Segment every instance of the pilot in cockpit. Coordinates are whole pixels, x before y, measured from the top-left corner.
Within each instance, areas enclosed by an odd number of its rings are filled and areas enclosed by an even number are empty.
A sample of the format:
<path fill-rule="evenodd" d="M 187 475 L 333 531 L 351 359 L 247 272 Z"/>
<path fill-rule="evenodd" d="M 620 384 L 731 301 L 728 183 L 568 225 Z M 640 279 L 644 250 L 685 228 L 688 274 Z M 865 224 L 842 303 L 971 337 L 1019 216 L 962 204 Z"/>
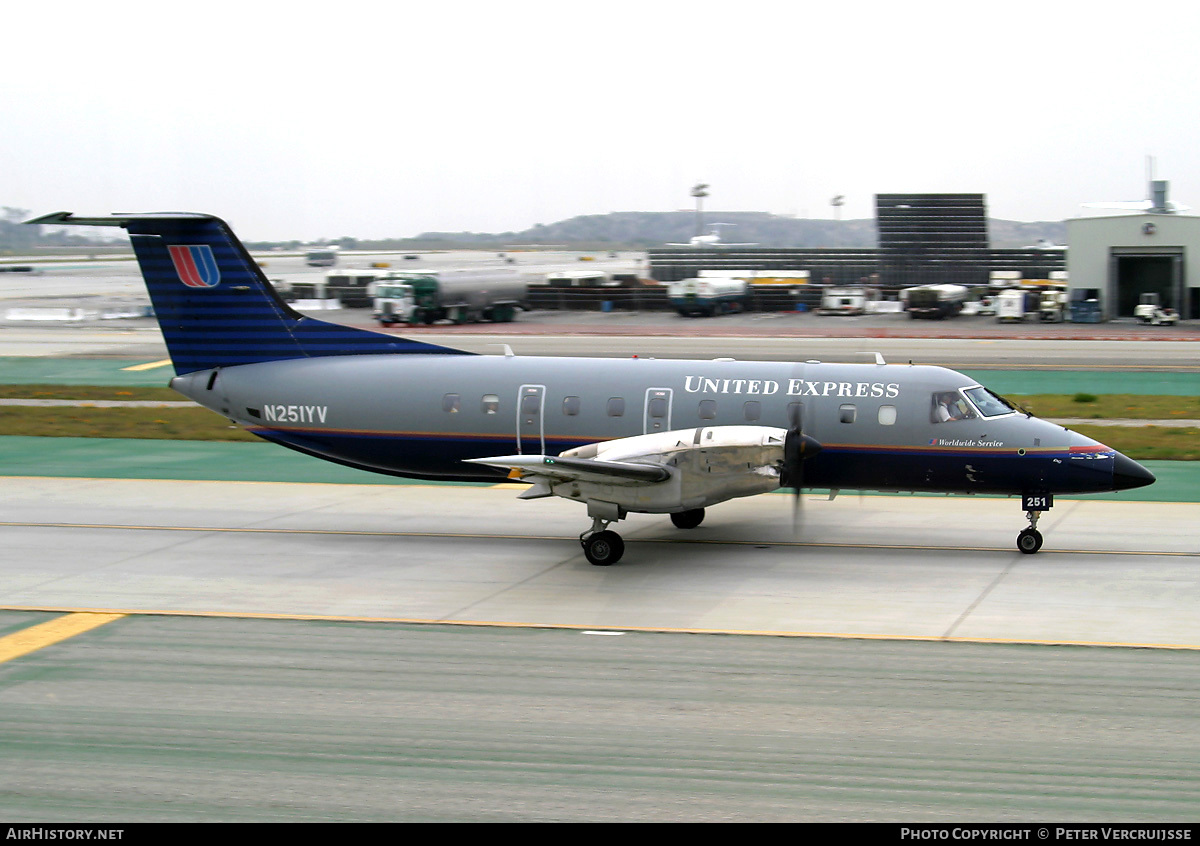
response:
<path fill-rule="evenodd" d="M 931 420 L 936 423 L 966 419 L 975 415 L 966 401 L 957 391 L 936 392 L 933 396 L 933 407 L 931 415 Z"/>

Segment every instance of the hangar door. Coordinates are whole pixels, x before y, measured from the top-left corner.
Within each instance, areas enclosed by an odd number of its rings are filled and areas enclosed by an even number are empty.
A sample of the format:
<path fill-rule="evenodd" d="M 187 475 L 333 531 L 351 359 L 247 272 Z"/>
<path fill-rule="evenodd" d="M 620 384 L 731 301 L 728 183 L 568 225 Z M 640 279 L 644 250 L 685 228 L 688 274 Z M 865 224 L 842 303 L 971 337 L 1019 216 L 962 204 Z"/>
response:
<path fill-rule="evenodd" d="M 1132 316 L 1143 293 L 1157 293 L 1161 305 L 1185 312 L 1186 304 L 1182 301 L 1183 271 L 1183 248 L 1171 248 L 1163 251 L 1127 250 L 1113 249 L 1111 259 L 1112 277 L 1116 303 L 1115 316 Z"/>

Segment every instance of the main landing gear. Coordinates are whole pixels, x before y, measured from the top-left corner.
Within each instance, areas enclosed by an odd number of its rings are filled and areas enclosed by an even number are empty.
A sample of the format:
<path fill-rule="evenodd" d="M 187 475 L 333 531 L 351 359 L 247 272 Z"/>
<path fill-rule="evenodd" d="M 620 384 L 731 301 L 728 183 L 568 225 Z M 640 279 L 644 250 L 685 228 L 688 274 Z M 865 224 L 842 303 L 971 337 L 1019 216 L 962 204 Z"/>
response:
<path fill-rule="evenodd" d="M 1017 547 L 1020 552 L 1027 554 L 1033 554 L 1039 551 L 1043 543 L 1043 537 L 1036 527 L 1042 511 L 1025 511 L 1030 523 L 1029 527 L 1020 532 L 1017 537 Z"/>
<path fill-rule="evenodd" d="M 623 555 L 625 547 L 623 540 L 619 534 L 607 528 L 613 521 L 593 514 L 593 525 L 591 530 L 580 535 L 580 541 L 586 557 L 592 565 L 607 566 L 617 563 Z M 702 507 L 681 512 L 671 513 L 670 517 L 673 524 L 679 529 L 690 529 L 699 526 L 704 519 L 705 511 Z"/>
<path fill-rule="evenodd" d="M 690 529 L 695 528 L 700 525 L 704 518 L 706 511 L 702 508 L 698 508 L 680 512 L 671 513 L 670 518 L 672 522 L 677 528 L 684 529 Z"/>
<path fill-rule="evenodd" d="M 598 566 L 608 566 L 616 563 L 624 554 L 624 541 L 617 532 L 606 529 L 610 522 L 599 517 L 594 517 L 592 530 L 581 534 L 580 539 L 585 555 L 591 564 Z"/>

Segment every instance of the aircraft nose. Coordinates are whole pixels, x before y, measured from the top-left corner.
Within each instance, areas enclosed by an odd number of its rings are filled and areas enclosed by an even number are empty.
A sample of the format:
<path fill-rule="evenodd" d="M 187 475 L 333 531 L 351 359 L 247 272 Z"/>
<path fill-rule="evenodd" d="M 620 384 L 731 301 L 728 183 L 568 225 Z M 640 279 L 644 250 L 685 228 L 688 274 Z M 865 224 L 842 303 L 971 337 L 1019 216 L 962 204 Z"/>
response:
<path fill-rule="evenodd" d="M 1113 470 L 1113 484 L 1114 490 L 1123 490 L 1141 487 L 1151 484 L 1156 481 L 1155 476 L 1140 464 L 1121 453 L 1116 453 Z"/>

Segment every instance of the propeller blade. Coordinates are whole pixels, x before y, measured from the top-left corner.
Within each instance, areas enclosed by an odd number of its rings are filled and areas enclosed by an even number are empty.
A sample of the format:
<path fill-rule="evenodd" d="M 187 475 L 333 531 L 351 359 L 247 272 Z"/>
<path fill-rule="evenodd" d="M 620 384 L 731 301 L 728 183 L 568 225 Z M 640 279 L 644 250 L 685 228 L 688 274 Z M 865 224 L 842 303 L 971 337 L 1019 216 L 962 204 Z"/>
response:
<path fill-rule="evenodd" d="M 795 403 L 789 406 L 789 426 L 785 435 L 783 455 L 783 465 L 781 469 L 781 485 L 793 489 L 793 531 L 799 533 L 803 499 L 801 493 L 804 482 L 804 462 L 821 451 L 821 443 L 803 432 L 803 404 Z"/>

